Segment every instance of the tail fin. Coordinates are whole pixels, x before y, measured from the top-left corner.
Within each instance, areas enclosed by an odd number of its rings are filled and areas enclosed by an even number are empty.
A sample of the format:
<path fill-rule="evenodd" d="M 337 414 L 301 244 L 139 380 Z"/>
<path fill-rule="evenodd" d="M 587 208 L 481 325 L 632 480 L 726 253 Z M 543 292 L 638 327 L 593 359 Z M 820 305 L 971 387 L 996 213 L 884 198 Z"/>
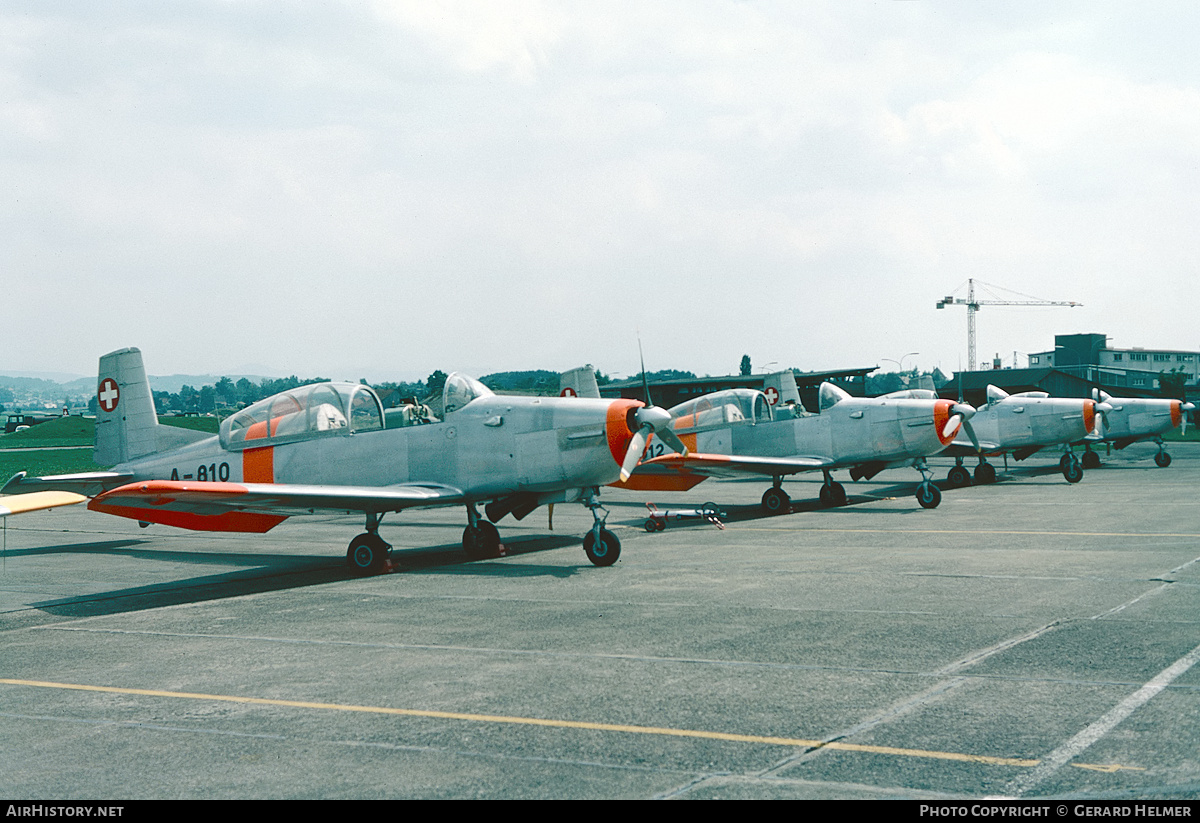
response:
<path fill-rule="evenodd" d="M 790 403 L 800 405 L 801 401 L 793 370 L 789 369 L 769 374 L 764 377 L 764 390 L 773 405 L 781 406 Z"/>
<path fill-rule="evenodd" d="M 560 396 L 575 396 L 589 398 L 600 398 L 600 394 L 594 368 L 590 364 L 560 374 Z"/>
<path fill-rule="evenodd" d="M 99 466 L 116 465 L 158 451 L 156 432 L 158 424 L 149 383 L 144 369 L 140 349 L 126 348 L 100 357 L 97 395 L 98 405 L 95 430 L 94 459 Z"/>
<path fill-rule="evenodd" d="M 110 466 L 207 438 L 208 434 L 159 424 L 149 383 L 144 369 L 140 349 L 126 348 L 100 357 L 97 396 L 98 403 L 94 443 L 94 461 L 100 466 Z"/>

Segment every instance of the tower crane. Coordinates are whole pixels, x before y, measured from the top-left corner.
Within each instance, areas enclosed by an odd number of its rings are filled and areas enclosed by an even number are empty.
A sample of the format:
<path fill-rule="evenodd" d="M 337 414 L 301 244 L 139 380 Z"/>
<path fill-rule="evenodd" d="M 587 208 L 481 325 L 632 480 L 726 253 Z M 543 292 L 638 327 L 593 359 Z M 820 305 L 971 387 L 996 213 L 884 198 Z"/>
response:
<path fill-rule="evenodd" d="M 936 303 L 936 309 L 942 309 L 948 305 L 966 305 L 968 316 L 968 369 L 973 370 L 977 367 L 976 354 L 976 323 L 975 314 L 983 306 L 1042 306 L 1073 307 L 1082 306 L 1082 303 L 1070 301 L 1050 301 L 1033 299 L 1019 300 L 978 300 L 975 296 L 975 283 L 974 279 L 968 279 L 968 293 L 966 299 L 948 295 Z"/>

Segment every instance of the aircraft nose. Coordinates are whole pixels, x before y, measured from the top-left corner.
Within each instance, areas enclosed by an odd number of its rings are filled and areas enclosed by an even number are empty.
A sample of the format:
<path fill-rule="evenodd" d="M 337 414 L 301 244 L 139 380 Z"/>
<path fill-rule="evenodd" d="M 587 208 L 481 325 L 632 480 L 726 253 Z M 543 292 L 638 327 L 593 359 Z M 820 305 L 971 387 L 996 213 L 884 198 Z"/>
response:
<path fill-rule="evenodd" d="M 934 405 L 934 422 L 937 435 L 942 445 L 948 445 L 953 442 L 960 426 L 965 424 L 977 412 L 974 407 L 965 403 L 955 403 L 949 400 L 937 400 Z"/>
<path fill-rule="evenodd" d="M 640 401 L 625 399 L 613 401 L 608 407 L 605 426 L 606 435 L 610 453 L 618 466 L 622 465 L 631 442 L 638 429 L 638 425 L 636 421 L 636 410 L 644 406 Z"/>
<path fill-rule="evenodd" d="M 1171 418 L 1173 428 L 1177 428 L 1182 424 L 1183 418 L 1183 413 L 1185 409 L 1183 402 L 1179 400 L 1171 400 Z M 1187 404 L 1194 406 L 1193 404 Z"/>

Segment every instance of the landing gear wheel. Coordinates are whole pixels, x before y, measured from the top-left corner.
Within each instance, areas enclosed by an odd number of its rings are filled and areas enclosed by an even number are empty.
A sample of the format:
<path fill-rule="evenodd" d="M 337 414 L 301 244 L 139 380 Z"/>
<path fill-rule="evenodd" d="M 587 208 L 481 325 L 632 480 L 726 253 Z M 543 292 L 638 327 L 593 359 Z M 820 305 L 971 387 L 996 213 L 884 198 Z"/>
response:
<path fill-rule="evenodd" d="M 764 511 L 769 515 L 774 515 L 786 513 L 790 508 L 790 499 L 787 494 L 779 487 L 772 487 L 765 492 L 762 498 L 761 504 Z"/>
<path fill-rule="evenodd" d="M 1075 460 L 1073 453 L 1064 453 L 1060 460 L 1060 470 L 1065 474 L 1067 473 L 1069 464 Z"/>
<path fill-rule="evenodd" d="M 1098 453 L 1089 450 L 1082 455 L 1081 462 L 1084 469 L 1093 469 L 1101 467 L 1101 460 Z"/>
<path fill-rule="evenodd" d="M 971 477 L 970 473 L 964 466 L 956 465 L 949 470 L 947 481 L 952 487 L 962 487 L 971 485 Z"/>
<path fill-rule="evenodd" d="M 939 488 L 931 482 L 924 482 L 917 488 L 916 497 L 918 502 L 923 508 L 930 509 L 936 508 L 940 504 L 941 498 L 941 493 Z"/>
<path fill-rule="evenodd" d="M 462 542 L 463 548 L 468 557 L 473 560 L 499 557 L 500 539 L 498 530 L 494 524 L 481 520 L 476 527 L 469 526 L 464 530 Z"/>
<path fill-rule="evenodd" d="M 846 493 L 844 487 L 839 483 L 834 482 L 823 485 L 819 494 L 819 499 L 822 506 L 827 507 L 837 507 L 844 506 L 847 501 Z"/>
<path fill-rule="evenodd" d="M 377 574 L 383 571 L 389 551 L 391 547 L 376 534 L 364 533 L 353 539 L 349 545 L 347 553 L 347 563 L 357 574 L 364 575 Z"/>
<path fill-rule="evenodd" d="M 616 535 L 607 530 L 601 529 L 597 540 L 595 531 L 589 531 L 583 541 L 583 548 L 588 558 L 594 565 L 602 567 L 613 565 L 620 557 L 620 543 Z"/>
<path fill-rule="evenodd" d="M 1073 484 L 1081 481 L 1083 477 L 1083 468 L 1078 460 L 1068 460 L 1063 470 L 1064 477 L 1068 482 Z"/>
<path fill-rule="evenodd" d="M 1163 451 L 1156 454 L 1154 459 L 1156 464 L 1160 467 L 1164 468 L 1169 466 L 1171 462 L 1171 457 L 1167 452 Z"/>
<path fill-rule="evenodd" d="M 974 480 L 977 485 L 994 483 L 996 479 L 996 468 L 989 463 L 982 463 L 976 467 L 974 475 Z"/>

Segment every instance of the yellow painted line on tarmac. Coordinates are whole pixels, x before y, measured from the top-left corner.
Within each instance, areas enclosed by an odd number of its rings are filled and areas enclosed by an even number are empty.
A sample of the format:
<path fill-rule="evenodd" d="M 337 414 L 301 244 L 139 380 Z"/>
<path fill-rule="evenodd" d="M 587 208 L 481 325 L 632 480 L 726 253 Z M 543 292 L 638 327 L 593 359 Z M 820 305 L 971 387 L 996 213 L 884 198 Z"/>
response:
<path fill-rule="evenodd" d="M 842 751 L 1031 768 L 1040 764 L 1038 759 L 1007 758 L 972 754 L 844 743 L 771 736 L 737 734 L 711 731 L 496 715 L 384 707 L 157 690 L 0 678 L 0 684 L 20 686 L 182 699 L 217 701 L 242 704 L 368 713 L 374 714 L 559 728 L 725 741 L 814 749 L 821 748 Z M 1095 765 L 1073 764 L 1085 768 L 1103 771 L 1114 771 L 1132 768 L 1116 765 Z"/>

